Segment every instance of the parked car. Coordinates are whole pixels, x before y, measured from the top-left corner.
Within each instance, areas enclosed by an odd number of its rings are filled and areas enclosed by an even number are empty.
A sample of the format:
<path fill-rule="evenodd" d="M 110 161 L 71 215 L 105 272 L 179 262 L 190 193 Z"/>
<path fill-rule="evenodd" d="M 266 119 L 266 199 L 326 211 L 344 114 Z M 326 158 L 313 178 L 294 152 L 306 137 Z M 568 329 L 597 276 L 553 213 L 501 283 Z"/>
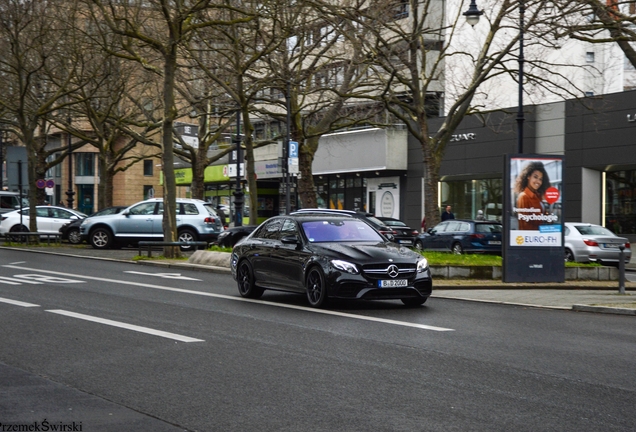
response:
<path fill-rule="evenodd" d="M 29 206 L 28 201 L 25 196 L 22 198 L 22 202 L 20 202 L 20 196 L 19 192 L 5 191 L 0 191 L 0 213 L 7 213 L 22 208 Z"/>
<path fill-rule="evenodd" d="M 415 246 L 415 241 L 419 234 L 420 234 L 418 230 L 413 229 L 408 226 L 403 222 L 397 219 L 386 217 L 378 217 L 376 218 L 389 227 L 393 232 L 394 241 L 400 244 L 407 246 Z"/>
<path fill-rule="evenodd" d="M 448 220 L 441 223 L 430 229 L 425 233 L 419 235 L 415 243 L 415 247 L 420 250 L 450 251 L 456 254 L 469 253 L 488 253 L 501 254 L 502 248 L 502 223 L 491 221 L 459 220 Z"/>
<path fill-rule="evenodd" d="M 84 219 L 78 219 L 64 225 L 60 227 L 59 231 L 61 235 L 61 239 L 67 241 L 72 244 L 77 244 L 81 243 L 80 233 L 79 229 Z M 90 217 L 113 214 L 119 213 L 128 207 L 125 206 L 115 206 L 106 208 L 94 213 L 89 216 Z"/>
<path fill-rule="evenodd" d="M 349 215 L 306 213 L 299 212 L 288 216 L 276 216 L 265 221 L 243 241 L 234 247 L 231 259 L 231 270 L 241 296 L 249 298 L 259 298 L 266 289 L 287 291 L 305 294 L 311 307 L 323 307 L 329 298 L 354 299 L 400 299 L 405 305 L 421 305 L 429 298 L 432 288 L 432 279 L 427 260 L 418 253 L 406 247 L 397 247 L 365 222 Z"/>
<path fill-rule="evenodd" d="M 244 225 L 237 227 L 231 227 L 221 232 L 214 243 L 215 244 L 221 247 L 233 247 L 241 240 L 246 237 L 258 227 L 255 225 Z"/>
<path fill-rule="evenodd" d="M 58 233 L 61 226 L 70 222 L 86 218 L 87 215 L 76 210 L 55 206 L 36 206 L 36 214 L 37 232 L 54 234 Z M 5 213 L 0 216 L 0 234 L 4 235 L 8 232 L 29 232 L 30 218 L 30 208 L 23 208 L 23 209 Z M 22 223 L 20 220 L 20 214 L 22 214 Z"/>
<path fill-rule="evenodd" d="M 348 210 L 312 208 L 305 209 L 300 209 L 291 214 L 305 214 L 309 213 L 320 214 L 345 215 L 363 220 L 379 232 L 385 236 L 394 234 L 394 231 L 384 223 L 370 213 Z"/>
<path fill-rule="evenodd" d="M 95 249 L 104 249 L 118 245 L 135 244 L 141 240 L 154 241 L 163 241 L 163 198 L 154 198 L 134 204 L 117 214 L 90 217 L 84 220 L 80 227 L 80 237 L 82 241 L 88 241 Z M 204 241 L 211 242 L 217 239 L 218 235 L 224 229 L 220 217 L 216 212 L 213 204 L 200 200 L 179 198 L 176 200 L 178 241 Z M 182 246 L 182 250 L 189 250 L 194 246 Z"/>
<path fill-rule="evenodd" d="M 602 226 L 588 223 L 580 223 L 566 222 L 564 229 L 564 241 L 565 261 L 586 262 L 596 262 L 607 265 L 613 265 L 617 266 L 620 262 L 620 246 L 625 245 L 624 256 L 625 263 L 629 263 L 631 259 L 631 247 L 628 239 L 623 237 L 618 236 L 608 229 Z"/>

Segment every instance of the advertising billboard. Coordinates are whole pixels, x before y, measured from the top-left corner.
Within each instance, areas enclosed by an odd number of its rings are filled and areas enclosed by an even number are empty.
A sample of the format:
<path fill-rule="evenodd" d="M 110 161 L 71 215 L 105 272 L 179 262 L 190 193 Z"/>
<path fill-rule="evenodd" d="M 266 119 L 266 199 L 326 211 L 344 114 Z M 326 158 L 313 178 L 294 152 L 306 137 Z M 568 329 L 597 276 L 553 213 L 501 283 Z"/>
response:
<path fill-rule="evenodd" d="M 505 158 L 504 171 L 506 175 L 504 183 L 509 190 L 504 204 L 506 211 L 504 222 L 505 243 L 503 251 L 504 255 L 504 282 L 564 282 L 564 264 L 563 235 L 563 157 L 544 155 L 510 155 Z"/>

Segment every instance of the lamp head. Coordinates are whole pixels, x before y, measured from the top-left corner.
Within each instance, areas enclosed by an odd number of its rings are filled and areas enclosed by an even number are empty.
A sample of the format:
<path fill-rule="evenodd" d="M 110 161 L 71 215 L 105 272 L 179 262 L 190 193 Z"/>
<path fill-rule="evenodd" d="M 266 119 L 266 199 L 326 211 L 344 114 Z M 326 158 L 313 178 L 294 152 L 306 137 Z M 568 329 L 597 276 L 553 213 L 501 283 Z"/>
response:
<path fill-rule="evenodd" d="M 469 6 L 469 9 L 465 12 L 463 14 L 466 18 L 467 23 L 472 26 L 476 25 L 479 21 L 481 15 L 483 15 L 483 11 L 478 10 L 476 3 L 476 0 L 471 0 L 471 2 Z"/>

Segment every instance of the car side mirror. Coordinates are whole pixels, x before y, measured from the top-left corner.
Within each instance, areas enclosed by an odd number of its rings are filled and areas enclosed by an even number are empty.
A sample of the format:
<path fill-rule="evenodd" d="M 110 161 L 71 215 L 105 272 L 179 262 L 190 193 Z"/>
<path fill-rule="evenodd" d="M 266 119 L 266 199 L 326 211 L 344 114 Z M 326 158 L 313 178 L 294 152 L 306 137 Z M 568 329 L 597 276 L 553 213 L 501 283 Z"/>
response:
<path fill-rule="evenodd" d="M 72 215 L 74 216 L 70 216 L 69 219 L 70 220 L 78 220 L 79 218 L 78 216 Z"/>
<path fill-rule="evenodd" d="M 390 242 L 394 242 L 395 240 L 395 236 L 392 234 L 385 234 L 385 236 Z"/>
<path fill-rule="evenodd" d="M 125 211 L 121 212 L 121 214 L 127 217 L 128 215 L 129 217 L 129 211 L 127 210 L 123 210 Z"/>
<path fill-rule="evenodd" d="M 298 236 L 294 235 L 289 235 L 281 238 L 281 242 L 284 244 L 300 244 L 300 240 L 299 240 Z"/>
<path fill-rule="evenodd" d="M 431 228 L 427 230 L 427 233 L 431 235 L 434 235 L 435 233 L 434 229 L 432 228 Z"/>

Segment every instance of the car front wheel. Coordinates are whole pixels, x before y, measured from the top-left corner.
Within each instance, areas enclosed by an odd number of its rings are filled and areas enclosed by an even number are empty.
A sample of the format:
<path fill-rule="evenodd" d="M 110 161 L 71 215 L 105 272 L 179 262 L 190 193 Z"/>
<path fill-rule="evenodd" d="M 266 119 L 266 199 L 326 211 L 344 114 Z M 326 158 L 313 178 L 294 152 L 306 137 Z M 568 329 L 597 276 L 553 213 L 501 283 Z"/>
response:
<path fill-rule="evenodd" d="M 110 248 L 113 242 L 113 235 L 108 229 L 104 228 L 96 228 L 90 235 L 90 242 L 93 248 L 98 249 L 105 249 Z"/>
<path fill-rule="evenodd" d="M 309 272 L 307 276 L 306 283 L 307 296 L 310 306 L 318 308 L 324 306 L 327 300 L 327 292 L 324 275 L 318 267 L 314 267 Z"/>
<path fill-rule="evenodd" d="M 419 250 L 419 251 L 423 250 L 423 244 L 420 240 L 416 240 L 414 244 L 415 249 Z"/>
<path fill-rule="evenodd" d="M 574 256 L 571 250 L 567 248 L 565 250 L 565 261 L 568 262 L 573 262 L 574 260 Z"/>
<path fill-rule="evenodd" d="M 237 281 L 239 294 L 243 297 L 255 299 L 261 297 L 264 291 L 263 289 L 256 286 L 255 283 L 254 276 L 251 264 L 245 260 L 239 263 L 237 270 Z"/>
<path fill-rule="evenodd" d="M 81 243 L 79 229 L 71 229 L 68 233 L 68 239 L 69 243 L 73 244 L 77 244 Z"/>
<path fill-rule="evenodd" d="M 197 241 L 197 237 L 195 233 L 193 231 L 189 230 L 183 230 L 179 232 L 178 237 L 178 241 L 181 242 L 192 242 Z M 195 246 L 180 246 L 181 250 L 184 251 L 192 250 Z"/>

